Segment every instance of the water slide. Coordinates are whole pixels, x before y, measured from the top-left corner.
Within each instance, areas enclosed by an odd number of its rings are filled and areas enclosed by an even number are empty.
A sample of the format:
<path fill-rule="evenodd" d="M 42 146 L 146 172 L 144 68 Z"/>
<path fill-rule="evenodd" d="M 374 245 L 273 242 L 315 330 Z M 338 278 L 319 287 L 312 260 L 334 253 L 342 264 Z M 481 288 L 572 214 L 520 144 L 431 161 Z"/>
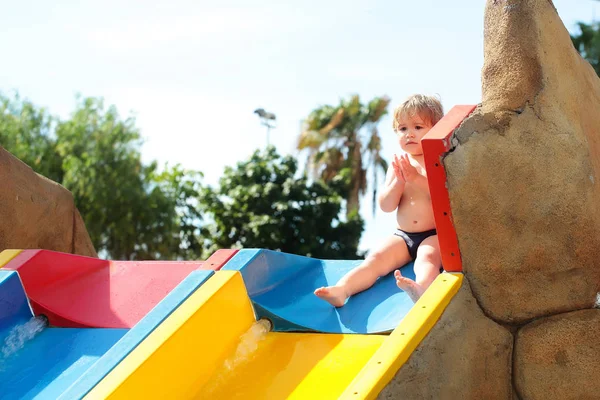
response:
<path fill-rule="evenodd" d="M 391 275 L 383 278 L 370 290 L 358 295 L 341 308 L 335 308 L 311 294 L 315 286 L 334 282 L 358 262 L 321 260 L 260 249 L 246 249 L 239 251 L 222 251 L 204 263 L 149 263 L 107 262 L 96 271 L 96 259 L 42 250 L 18 252 L 0 271 L 0 338 L 4 338 L 0 358 L 0 391 L 2 399 L 209 398 L 273 398 L 340 397 L 353 383 L 369 394 L 357 376 L 367 374 L 368 386 L 373 384 L 370 374 L 383 367 L 392 368 L 408 343 L 418 341 L 427 322 L 437 318 L 460 283 L 460 275 L 445 274 L 420 301 L 418 310 L 395 286 Z M 149 285 L 145 283 L 160 279 L 161 273 L 180 278 L 162 299 L 155 301 L 165 284 Z M 135 321 L 136 312 L 124 313 L 127 303 L 133 309 L 150 310 Z M 412 275 L 412 263 L 402 268 L 404 275 Z M 94 303 L 93 312 L 86 312 L 82 305 Z M 122 280 L 132 282 L 127 292 Z M 202 269 L 211 264 L 216 270 Z"/>
<path fill-rule="evenodd" d="M 358 264 L 356 260 L 323 260 L 261 249 L 219 250 L 205 262 L 122 262 L 102 260 L 43 250 L 3 251 L 0 255 L 0 399 L 120 399 L 143 398 L 212 399 L 355 398 L 375 398 L 433 326 L 462 283 L 462 274 L 451 272 L 442 273 L 416 304 L 395 286 L 392 275 L 382 278 L 370 289 L 350 299 L 343 308 L 335 308 L 312 295 L 316 287 L 334 283 L 347 271 Z M 452 109 L 432 131 L 430 146 L 437 146 L 438 156 L 426 156 L 431 184 L 446 179 L 438 157 L 449 148 L 448 135 L 473 108 Z M 460 258 L 449 216 L 447 192 L 433 202 L 445 271 L 460 271 Z M 401 268 L 404 275 L 414 276 L 411 263 Z"/>

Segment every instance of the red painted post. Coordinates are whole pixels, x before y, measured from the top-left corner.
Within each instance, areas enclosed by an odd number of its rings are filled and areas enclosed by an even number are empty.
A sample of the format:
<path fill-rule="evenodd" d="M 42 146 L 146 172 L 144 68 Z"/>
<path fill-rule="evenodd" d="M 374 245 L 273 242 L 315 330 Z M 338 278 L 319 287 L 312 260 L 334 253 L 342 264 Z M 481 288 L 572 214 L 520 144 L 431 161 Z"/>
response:
<path fill-rule="evenodd" d="M 456 232 L 452 220 L 452 215 L 447 184 L 447 177 L 442 157 L 451 149 L 451 138 L 454 131 L 462 122 L 477 107 L 473 105 L 459 105 L 453 107 L 427 134 L 422 140 L 422 144 L 428 180 L 433 207 L 434 215 L 442 257 L 442 263 L 445 270 L 451 272 L 462 272 L 462 262 Z"/>

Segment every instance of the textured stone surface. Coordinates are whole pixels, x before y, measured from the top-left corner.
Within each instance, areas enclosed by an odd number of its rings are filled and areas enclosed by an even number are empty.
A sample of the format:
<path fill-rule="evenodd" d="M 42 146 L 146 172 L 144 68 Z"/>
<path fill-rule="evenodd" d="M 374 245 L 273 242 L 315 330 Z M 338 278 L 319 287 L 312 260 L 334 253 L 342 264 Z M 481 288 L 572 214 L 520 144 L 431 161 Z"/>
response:
<path fill-rule="evenodd" d="M 600 288 L 600 122 L 600 82 L 590 65 L 581 58 L 572 46 L 569 35 L 549 0 L 488 0 L 485 13 L 484 66 L 482 73 L 483 102 L 473 115 L 456 131 L 457 147 L 445 159 L 452 210 L 465 272 L 470 281 L 473 292 L 488 315 L 500 322 L 522 323 L 536 317 L 591 307 Z"/>
<path fill-rule="evenodd" d="M 97 255 L 92 244 L 81 216 L 75 206 L 71 193 L 61 186 L 37 174 L 29 167 L 0 146 L 0 216 L 0 251 L 7 249 L 45 249 L 77 254 L 96 257 Z"/>
<path fill-rule="evenodd" d="M 562 314 L 533 322 L 520 329 L 516 337 L 514 354 L 514 380 L 517 391 L 521 398 L 530 400 L 563 399 L 597 399 L 600 393 L 600 380 L 597 375 L 600 370 L 600 310 L 591 309 Z"/>
<path fill-rule="evenodd" d="M 471 293 L 468 283 L 465 279 L 461 288 L 431 331 L 388 385 L 379 395 L 378 399 L 475 399 L 479 400 L 512 399 L 511 372 L 511 361 L 513 337 L 508 330 L 484 316 Z"/>

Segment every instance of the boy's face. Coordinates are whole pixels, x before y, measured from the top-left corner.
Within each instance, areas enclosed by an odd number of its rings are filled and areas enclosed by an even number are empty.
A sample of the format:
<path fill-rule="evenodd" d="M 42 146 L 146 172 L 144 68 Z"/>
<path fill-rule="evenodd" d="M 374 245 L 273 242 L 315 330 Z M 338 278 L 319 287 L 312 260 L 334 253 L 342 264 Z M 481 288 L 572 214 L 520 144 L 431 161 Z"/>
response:
<path fill-rule="evenodd" d="M 414 156 L 422 155 L 423 153 L 421 141 L 424 135 L 430 130 L 432 126 L 417 115 L 413 116 L 402 116 L 398 122 L 399 122 L 396 132 L 398 136 L 400 146 L 402 150 Z"/>

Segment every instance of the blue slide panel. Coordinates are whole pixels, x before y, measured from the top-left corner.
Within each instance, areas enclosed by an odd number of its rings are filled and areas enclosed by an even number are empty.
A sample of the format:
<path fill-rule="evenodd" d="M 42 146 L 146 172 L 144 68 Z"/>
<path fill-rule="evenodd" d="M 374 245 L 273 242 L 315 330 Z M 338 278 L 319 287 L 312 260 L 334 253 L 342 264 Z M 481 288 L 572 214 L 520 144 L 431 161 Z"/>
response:
<path fill-rule="evenodd" d="M 414 304 L 407 294 L 397 287 L 392 273 L 379 279 L 372 288 L 351 297 L 343 307 L 336 308 L 314 295 L 314 290 L 322 286 L 334 285 L 343 275 L 360 264 L 362 260 L 323 260 L 268 250 L 260 249 L 245 249 L 238 252 L 222 269 L 240 271 L 258 318 L 269 318 L 275 331 L 306 331 L 332 333 L 383 333 L 392 331 L 412 307 Z M 399 268 L 404 276 L 414 279 L 413 262 Z"/>
<path fill-rule="evenodd" d="M 10 329 L 15 326 L 24 323 L 32 318 L 33 314 L 30 307 L 23 287 L 17 272 L 16 271 L 0 270 L 0 338 L 3 338 Z"/>
<path fill-rule="evenodd" d="M 192 272 L 161 301 L 141 320 L 132 328 L 69 388 L 55 399 L 59 400 L 81 399 L 132 351 L 181 304 L 196 290 L 213 275 L 215 271 L 203 270 L 197 270 Z"/>
<path fill-rule="evenodd" d="M 8 400 L 17 399 L 55 399 L 95 362 L 126 333 L 127 329 L 103 329 L 95 328 L 91 329 L 71 328 L 40 328 L 36 326 L 34 331 L 25 325 L 17 337 L 22 337 L 17 343 L 21 346 L 12 347 L 10 354 L 0 356 L 0 398 Z"/>

